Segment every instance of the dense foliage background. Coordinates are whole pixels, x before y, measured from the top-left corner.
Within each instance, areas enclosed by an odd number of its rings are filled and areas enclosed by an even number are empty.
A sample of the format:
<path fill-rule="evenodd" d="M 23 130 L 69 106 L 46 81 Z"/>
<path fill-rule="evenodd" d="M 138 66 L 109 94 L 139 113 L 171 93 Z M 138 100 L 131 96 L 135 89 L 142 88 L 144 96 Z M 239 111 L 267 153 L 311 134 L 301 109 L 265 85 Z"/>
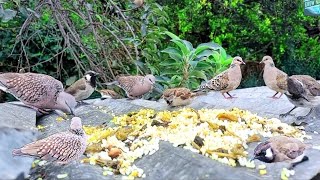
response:
<path fill-rule="evenodd" d="M 264 0 L 260 1 L 242 0 L 223 1 L 219 0 L 147 0 L 141 8 L 128 0 L 31 0 L 27 1 L 19 0 L 12 1 L 0 1 L 0 17 L 2 21 L 0 25 L 0 72 L 18 72 L 22 67 L 27 71 L 43 73 L 51 75 L 59 79 L 67 85 L 71 84 L 87 70 L 91 69 L 101 73 L 100 82 L 112 81 L 118 74 L 146 74 L 151 73 L 157 75 L 160 89 L 168 87 L 185 86 L 194 89 L 203 81 L 208 79 L 227 68 L 232 57 L 239 55 L 248 63 L 243 68 L 243 81 L 240 87 L 247 87 L 263 85 L 261 73 L 262 68 L 258 63 L 264 55 L 271 55 L 276 62 L 276 66 L 289 74 L 308 74 L 320 80 L 319 18 L 304 15 L 302 0 Z"/>

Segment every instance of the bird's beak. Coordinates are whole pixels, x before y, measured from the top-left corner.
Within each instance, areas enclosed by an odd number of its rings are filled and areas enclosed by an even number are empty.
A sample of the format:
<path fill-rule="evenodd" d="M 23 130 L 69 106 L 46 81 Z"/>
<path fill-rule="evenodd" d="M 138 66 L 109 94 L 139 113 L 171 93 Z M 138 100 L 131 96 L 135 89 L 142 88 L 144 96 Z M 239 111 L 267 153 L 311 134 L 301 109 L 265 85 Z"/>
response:
<path fill-rule="evenodd" d="M 246 63 L 243 61 L 241 64 L 245 65 Z"/>
<path fill-rule="evenodd" d="M 263 62 L 264 61 L 260 61 L 259 64 L 262 64 Z"/>

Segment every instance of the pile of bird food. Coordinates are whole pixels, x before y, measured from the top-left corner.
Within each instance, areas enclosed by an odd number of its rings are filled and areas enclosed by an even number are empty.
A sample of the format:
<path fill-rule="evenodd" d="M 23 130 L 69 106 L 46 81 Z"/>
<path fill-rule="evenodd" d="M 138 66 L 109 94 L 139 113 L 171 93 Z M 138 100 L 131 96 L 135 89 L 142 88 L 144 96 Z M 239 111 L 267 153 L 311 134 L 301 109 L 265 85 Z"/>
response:
<path fill-rule="evenodd" d="M 153 110 L 147 109 L 117 117 L 112 120 L 117 126 L 112 128 L 110 127 L 93 127 L 89 126 L 83 127 L 88 135 L 88 146 L 86 152 L 88 158 L 82 160 L 83 162 L 102 166 L 105 170 L 104 175 L 118 173 L 131 177 L 145 177 L 144 171 L 134 165 L 134 161 L 142 156 L 155 153 L 159 148 L 159 141 L 167 141 L 171 143 L 176 147 L 182 147 L 196 153 L 199 153 L 212 159 L 231 166 L 243 166 L 251 168 L 255 168 L 254 162 L 249 160 L 250 158 L 247 151 L 248 143 L 254 142 L 258 142 L 264 137 L 270 137 L 280 135 L 284 135 L 297 138 L 303 141 L 304 138 L 310 138 L 305 133 L 297 128 L 282 122 L 277 118 L 268 119 L 260 117 L 247 111 L 234 108 L 230 110 L 214 109 L 206 109 L 196 110 L 190 108 L 186 108 L 176 111 L 166 111 L 156 112 Z"/>

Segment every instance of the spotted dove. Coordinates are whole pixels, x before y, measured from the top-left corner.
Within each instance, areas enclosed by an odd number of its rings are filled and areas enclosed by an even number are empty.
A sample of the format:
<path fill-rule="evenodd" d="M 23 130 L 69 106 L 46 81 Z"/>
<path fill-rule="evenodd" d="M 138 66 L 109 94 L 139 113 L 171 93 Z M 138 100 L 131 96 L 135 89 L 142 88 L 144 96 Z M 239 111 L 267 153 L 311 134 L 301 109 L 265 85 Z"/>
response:
<path fill-rule="evenodd" d="M 46 113 L 45 109 L 57 109 L 62 111 L 68 113 L 74 114 L 74 111 L 76 104 L 75 98 L 71 95 L 65 92 L 62 83 L 50 76 L 42 74 L 30 73 L 2 73 L 0 76 L 0 89 L 6 92 L 11 94 L 26 105 L 42 113 Z"/>
<path fill-rule="evenodd" d="M 85 151 L 87 144 L 87 137 L 82 127 L 81 119 L 79 117 L 75 117 L 71 119 L 70 129 L 67 131 L 54 134 L 46 138 L 27 144 L 22 147 L 18 149 L 14 149 L 11 153 L 15 156 L 19 156 L 23 155 L 32 156 L 38 157 L 44 160 L 51 161 L 57 161 L 58 164 L 67 164 L 72 161 L 80 158 L 80 157 Z"/>
<path fill-rule="evenodd" d="M 199 89 L 195 90 L 195 92 L 201 90 L 210 89 L 208 90 L 220 91 L 224 97 L 225 98 L 227 99 L 236 98 L 229 94 L 229 92 L 235 89 L 240 85 L 242 77 L 242 75 L 240 67 L 241 64 L 245 64 L 241 57 L 237 56 L 235 57 L 234 57 L 232 62 L 229 68 L 226 70 L 222 72 L 207 82 L 199 87 Z M 229 95 L 229 97 L 225 97 L 225 93 Z"/>
<path fill-rule="evenodd" d="M 129 99 L 135 99 L 139 98 L 143 95 L 151 91 L 156 80 L 156 78 L 152 75 L 148 74 L 150 75 L 142 76 L 119 76 L 115 82 L 110 83 L 106 83 L 106 85 L 110 85 L 115 84 L 117 85 L 125 91 Z"/>

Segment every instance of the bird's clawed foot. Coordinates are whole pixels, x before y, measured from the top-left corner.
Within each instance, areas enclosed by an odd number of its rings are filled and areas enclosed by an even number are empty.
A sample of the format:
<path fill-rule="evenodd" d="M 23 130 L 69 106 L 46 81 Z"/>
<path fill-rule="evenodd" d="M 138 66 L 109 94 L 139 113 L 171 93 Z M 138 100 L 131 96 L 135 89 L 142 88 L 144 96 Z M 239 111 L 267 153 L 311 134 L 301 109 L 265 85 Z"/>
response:
<path fill-rule="evenodd" d="M 280 114 L 279 117 L 282 118 L 287 117 L 285 116 L 291 115 L 290 112 L 288 113 Z"/>
<path fill-rule="evenodd" d="M 44 115 L 47 115 L 54 111 L 55 110 L 47 109 L 37 109 L 37 111 Z"/>
<path fill-rule="evenodd" d="M 298 123 L 296 122 L 291 123 L 291 126 L 305 126 L 309 124 L 303 121 Z"/>
<path fill-rule="evenodd" d="M 280 99 L 283 94 L 284 93 L 280 93 L 280 96 L 278 97 L 275 96 L 280 92 L 276 92 L 273 96 L 267 98 L 278 99 Z"/>
<path fill-rule="evenodd" d="M 223 95 L 225 99 L 230 99 L 237 98 L 237 96 L 236 98 L 234 94 L 233 96 L 228 92 L 225 93 L 229 95 L 229 97 L 226 97 L 224 93 L 221 94 Z"/>
<path fill-rule="evenodd" d="M 295 119 L 300 120 L 304 120 L 308 117 L 306 116 L 299 116 Z"/>

